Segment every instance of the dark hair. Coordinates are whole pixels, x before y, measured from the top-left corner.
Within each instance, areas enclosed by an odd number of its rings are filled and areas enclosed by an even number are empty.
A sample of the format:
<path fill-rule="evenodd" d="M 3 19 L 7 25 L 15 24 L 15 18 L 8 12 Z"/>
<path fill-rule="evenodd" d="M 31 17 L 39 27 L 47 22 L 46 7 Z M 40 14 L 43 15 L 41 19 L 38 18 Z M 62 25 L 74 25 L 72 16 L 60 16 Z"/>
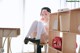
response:
<path fill-rule="evenodd" d="M 45 9 L 49 12 L 51 13 L 51 9 L 48 7 L 43 7 L 41 10 L 41 11 Z"/>

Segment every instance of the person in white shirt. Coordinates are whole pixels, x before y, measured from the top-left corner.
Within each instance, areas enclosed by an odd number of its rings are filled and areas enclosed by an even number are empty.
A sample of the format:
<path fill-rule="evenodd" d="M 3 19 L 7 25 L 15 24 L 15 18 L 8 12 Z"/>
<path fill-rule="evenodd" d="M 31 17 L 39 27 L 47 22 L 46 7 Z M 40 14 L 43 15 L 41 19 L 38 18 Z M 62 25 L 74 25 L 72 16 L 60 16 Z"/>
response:
<path fill-rule="evenodd" d="M 34 21 L 31 26 L 29 31 L 26 36 L 24 40 L 24 43 L 27 44 L 28 42 L 29 41 L 30 41 L 37 44 L 37 53 L 41 53 L 41 45 L 40 44 L 41 40 L 41 36 L 44 35 L 48 36 L 48 32 L 49 26 L 48 24 L 49 20 L 49 16 L 51 12 L 51 9 L 48 7 L 43 7 L 41 10 L 40 17 L 41 15 L 41 17 L 40 21 Z M 36 36 L 34 38 L 34 33 Z M 29 38 L 30 37 L 32 38 Z M 44 38 L 45 38 L 45 37 L 44 36 Z"/>

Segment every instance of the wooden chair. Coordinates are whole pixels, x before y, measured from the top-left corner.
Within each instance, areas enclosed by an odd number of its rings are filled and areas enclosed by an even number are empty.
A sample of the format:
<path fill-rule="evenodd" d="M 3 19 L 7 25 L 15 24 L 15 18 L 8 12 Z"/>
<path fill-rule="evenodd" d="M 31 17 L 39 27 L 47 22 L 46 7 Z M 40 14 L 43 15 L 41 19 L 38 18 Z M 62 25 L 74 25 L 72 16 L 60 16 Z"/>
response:
<path fill-rule="evenodd" d="M 45 53 L 48 53 L 48 36 L 44 34 L 42 34 L 41 37 L 40 41 L 40 45 L 44 46 L 45 48 Z M 37 46 L 38 45 L 34 44 L 34 53 L 37 53 Z M 34 39 L 36 37 L 36 33 L 32 33 Z"/>
<path fill-rule="evenodd" d="M 39 44 L 43 46 L 44 46 L 44 51 L 45 49 L 44 53 L 48 53 L 48 44 L 47 43 L 45 44 Z M 38 45 L 34 44 L 34 53 L 37 53 L 37 46 Z"/>

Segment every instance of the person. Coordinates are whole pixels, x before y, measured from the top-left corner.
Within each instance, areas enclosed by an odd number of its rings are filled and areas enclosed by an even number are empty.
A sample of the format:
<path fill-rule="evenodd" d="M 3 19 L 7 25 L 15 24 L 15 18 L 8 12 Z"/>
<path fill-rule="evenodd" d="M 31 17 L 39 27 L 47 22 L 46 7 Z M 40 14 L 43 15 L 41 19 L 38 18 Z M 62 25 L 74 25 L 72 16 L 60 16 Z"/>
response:
<path fill-rule="evenodd" d="M 51 12 L 51 9 L 48 7 L 43 7 L 41 10 L 40 14 L 41 18 L 40 21 L 34 21 L 31 26 L 24 40 L 25 45 L 26 44 L 30 41 L 37 44 L 37 53 L 41 53 L 41 47 L 43 46 L 40 45 L 41 41 L 41 39 L 43 35 L 48 36 L 48 31 L 49 27 L 48 22 L 49 24 L 49 16 Z M 36 36 L 34 36 L 35 33 Z M 29 39 L 29 37 L 30 37 L 30 38 Z M 45 38 L 45 37 L 44 36 L 44 38 Z M 43 41 L 43 40 L 42 39 L 42 41 Z"/>

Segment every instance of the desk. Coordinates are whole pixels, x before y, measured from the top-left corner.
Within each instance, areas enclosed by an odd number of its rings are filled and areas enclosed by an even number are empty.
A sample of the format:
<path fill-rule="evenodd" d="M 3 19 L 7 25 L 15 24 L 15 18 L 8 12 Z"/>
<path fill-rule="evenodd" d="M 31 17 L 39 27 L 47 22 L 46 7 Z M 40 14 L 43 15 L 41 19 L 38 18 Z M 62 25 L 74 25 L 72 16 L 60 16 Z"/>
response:
<path fill-rule="evenodd" d="M 7 39 L 7 53 L 9 53 L 10 52 L 10 43 L 11 43 L 11 39 L 10 39 L 11 37 L 17 37 L 18 35 L 20 35 L 20 28 L 0 28 L 0 48 L 3 48 L 4 47 L 4 45 L 2 45 L 2 39 L 3 39 L 3 37 L 6 37 L 6 39 L 5 40 Z M 5 41 L 4 41 L 5 42 Z M 4 43 L 3 44 L 4 44 Z"/>

